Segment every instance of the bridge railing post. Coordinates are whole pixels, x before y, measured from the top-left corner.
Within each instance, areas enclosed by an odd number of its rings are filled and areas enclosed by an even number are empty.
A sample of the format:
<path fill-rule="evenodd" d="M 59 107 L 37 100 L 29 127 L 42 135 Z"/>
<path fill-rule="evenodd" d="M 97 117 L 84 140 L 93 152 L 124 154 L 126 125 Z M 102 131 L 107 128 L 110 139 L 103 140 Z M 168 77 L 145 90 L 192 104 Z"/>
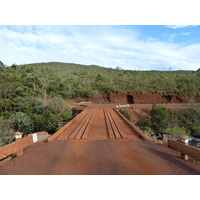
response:
<path fill-rule="evenodd" d="M 167 137 L 163 137 L 163 145 L 167 147 L 168 147 L 168 138 Z"/>
<path fill-rule="evenodd" d="M 184 136 L 181 138 L 181 142 L 185 144 L 186 145 L 188 145 L 188 136 Z M 185 159 L 183 160 L 188 160 L 188 155 L 181 153 L 181 158 Z"/>
<path fill-rule="evenodd" d="M 169 138 L 168 138 L 164 136 L 163 139 L 163 145 L 167 147 L 170 147 L 171 149 L 171 141 L 169 146 L 169 142 Z M 181 137 L 182 138 L 178 141 L 186 145 L 188 145 L 188 136 L 185 136 Z M 184 154 L 185 153 L 181 153 L 181 158 L 185 159 L 183 160 L 188 160 L 188 155 Z M 174 147 L 173 148 L 174 150 Z"/>

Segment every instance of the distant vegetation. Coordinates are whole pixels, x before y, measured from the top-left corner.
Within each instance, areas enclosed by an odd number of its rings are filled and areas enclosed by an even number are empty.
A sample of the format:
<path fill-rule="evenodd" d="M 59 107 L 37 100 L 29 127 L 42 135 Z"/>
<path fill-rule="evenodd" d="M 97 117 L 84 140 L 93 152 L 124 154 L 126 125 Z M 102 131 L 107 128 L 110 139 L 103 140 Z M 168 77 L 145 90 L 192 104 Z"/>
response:
<path fill-rule="evenodd" d="M 131 114 L 129 110 L 125 109 L 120 109 L 119 112 L 127 119 L 131 122 L 132 122 Z"/>
<path fill-rule="evenodd" d="M 64 99 L 84 99 L 104 93 L 108 94 L 125 93 L 136 93 L 183 94 L 195 95 L 200 94 L 200 73 L 193 71 L 140 71 L 122 70 L 121 68 L 113 69 L 101 67 L 93 65 L 89 66 L 84 65 L 60 63 L 43 63 L 23 65 L 19 66 L 14 64 L 9 67 L 0 62 L 0 137 L 5 134 L 5 127 L 7 127 L 8 133 L 12 132 L 12 129 L 21 131 L 27 133 L 38 131 L 45 130 L 51 133 L 55 132 L 57 128 L 57 122 L 70 120 L 72 116 L 69 107 L 64 103 Z M 51 99 L 49 103 L 48 103 L 47 99 Z"/>
<path fill-rule="evenodd" d="M 67 99 L 74 98 L 74 99 L 91 97 L 103 93 L 111 94 L 122 93 L 141 93 L 143 94 L 148 93 L 171 94 L 190 94 L 195 95 L 200 94 L 200 73 L 193 71 L 136 71 L 105 68 L 92 65 L 90 66 L 73 64 L 57 63 L 41 63 L 39 64 L 32 64 L 20 66 L 14 65 L 10 67 L 0 67 L 0 90 L 1 88 L 0 97 L 4 99 L 11 99 L 17 96 L 33 96 L 37 97 L 39 96 L 45 99 L 48 96 L 54 97 L 55 95 L 59 95 L 63 98 Z"/>
<path fill-rule="evenodd" d="M 171 109 L 171 110 L 164 106 L 158 105 L 154 103 L 150 112 L 150 117 L 146 119 L 138 121 L 137 124 L 142 130 L 145 130 L 151 134 L 151 135 L 168 134 L 176 136 L 182 136 L 184 135 L 198 137 L 200 138 L 200 106 L 198 105 L 193 105 L 188 109 L 187 110 L 181 109 Z"/>
<path fill-rule="evenodd" d="M 141 71 L 123 70 L 118 67 L 118 69 L 113 69 L 101 67 L 93 65 L 89 66 L 83 65 L 60 63 L 39 63 L 41 64 L 36 64 L 21 66 L 23 68 L 27 68 L 34 69 L 36 77 L 35 78 L 35 82 L 32 80 L 37 88 L 38 85 L 36 81 L 40 76 L 40 74 L 51 77 L 51 82 L 49 83 L 49 87 L 47 91 L 49 95 L 59 94 L 64 98 L 85 98 L 104 93 L 110 94 L 121 93 L 141 93 L 143 94 L 148 93 L 171 94 L 194 94 L 192 95 L 200 94 L 200 73 L 193 71 Z M 31 76 L 34 74 L 30 74 Z"/>

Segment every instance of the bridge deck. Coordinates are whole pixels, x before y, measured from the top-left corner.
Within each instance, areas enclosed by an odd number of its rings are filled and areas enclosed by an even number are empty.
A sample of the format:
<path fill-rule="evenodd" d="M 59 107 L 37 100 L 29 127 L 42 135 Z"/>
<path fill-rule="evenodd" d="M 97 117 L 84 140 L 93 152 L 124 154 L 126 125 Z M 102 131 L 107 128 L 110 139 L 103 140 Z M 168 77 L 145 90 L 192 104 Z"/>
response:
<path fill-rule="evenodd" d="M 107 109 L 97 108 L 99 109 L 92 108 L 94 109 L 89 109 L 85 110 L 83 114 L 61 133 L 57 139 L 59 140 L 74 139 L 127 139 L 129 138 L 138 140 L 139 139 L 137 135 L 117 114 L 113 109 Z"/>
<path fill-rule="evenodd" d="M 122 174 L 126 175 L 131 174 L 200 174 L 200 165 L 194 162 L 181 160 L 179 153 L 169 148 L 146 141 L 141 140 L 133 131 L 112 109 L 106 108 L 95 107 L 92 109 L 88 109 L 82 114 L 71 123 L 66 130 L 61 133 L 57 139 L 49 143 L 36 143 L 26 148 L 24 155 L 16 158 L 0 166 L 0 174 L 37 174 L 41 175 L 46 174 L 69 174 L 73 175 L 78 174 L 117 174 Z"/>

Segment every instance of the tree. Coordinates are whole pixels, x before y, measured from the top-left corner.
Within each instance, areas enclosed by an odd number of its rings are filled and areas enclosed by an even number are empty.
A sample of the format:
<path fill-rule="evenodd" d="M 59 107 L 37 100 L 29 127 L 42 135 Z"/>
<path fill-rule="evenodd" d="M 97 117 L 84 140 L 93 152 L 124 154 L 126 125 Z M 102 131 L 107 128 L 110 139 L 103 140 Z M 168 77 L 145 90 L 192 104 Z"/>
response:
<path fill-rule="evenodd" d="M 15 111 L 18 112 L 23 112 L 27 114 L 28 114 L 32 113 L 34 109 L 34 105 L 36 101 L 36 99 L 30 96 L 18 96 L 14 98 L 13 101 L 13 106 Z"/>
<path fill-rule="evenodd" d="M 34 104 L 34 113 L 37 114 L 42 114 L 45 110 L 46 107 L 44 106 L 42 100 L 40 99 L 36 99 L 35 103 Z"/>
<path fill-rule="evenodd" d="M 166 129 L 167 132 L 174 136 L 180 137 L 183 136 L 190 136 L 190 132 L 188 132 L 188 129 L 187 131 L 185 127 L 173 127 L 175 128 L 170 128 Z"/>
<path fill-rule="evenodd" d="M 43 113 L 38 115 L 36 114 L 33 115 L 34 127 L 34 131 L 46 131 L 50 134 L 51 134 L 55 133 L 58 129 L 58 123 L 59 121 L 63 121 L 60 115 L 59 114 L 55 114 L 51 112 L 51 110 L 46 109 Z"/>
<path fill-rule="evenodd" d="M 60 97 L 54 97 L 53 99 L 49 101 L 49 107 L 54 114 L 61 114 L 59 113 L 70 111 L 70 110 L 69 106 L 65 103 L 64 99 L 63 99 Z"/>
<path fill-rule="evenodd" d="M 0 67 L 5 67 L 5 66 L 1 60 L 0 63 Z"/>
<path fill-rule="evenodd" d="M 33 127 L 34 129 L 33 124 L 30 117 L 24 113 L 20 112 L 18 112 L 16 113 L 12 115 L 11 114 L 10 120 L 12 121 L 15 131 L 25 132 L 26 133 L 30 133 L 33 129 Z"/>
<path fill-rule="evenodd" d="M 8 144 L 14 140 L 14 130 L 12 128 L 12 124 L 10 120 L 5 119 L 2 117 L 0 117 L 0 147 L 4 145 Z"/>
<path fill-rule="evenodd" d="M 53 79 L 52 74 L 50 71 L 51 70 L 46 69 L 43 69 L 35 71 L 37 75 L 37 77 L 39 80 L 42 86 L 43 94 L 43 104 L 45 105 L 47 104 L 46 99 L 47 95 L 47 91 L 52 83 L 53 83 Z"/>
<path fill-rule="evenodd" d="M 67 122 L 68 121 L 71 119 L 72 115 L 72 113 L 69 106 L 65 103 L 64 99 L 58 96 L 59 97 L 54 97 L 53 99 L 49 101 L 49 105 L 47 106 L 43 106 L 40 101 L 37 101 L 34 106 L 34 114 L 31 116 L 33 120 L 34 124 L 34 132 L 46 130 L 50 135 L 51 134 L 55 133 L 58 129 L 58 122 L 63 121 Z"/>
<path fill-rule="evenodd" d="M 160 133 L 164 131 L 166 129 L 167 125 L 166 121 L 168 114 L 168 108 L 164 106 L 158 105 L 157 105 L 154 103 L 153 102 L 152 109 L 150 112 L 151 118 L 151 125 L 154 130 L 158 133 Z"/>
<path fill-rule="evenodd" d="M 8 98 L 13 95 L 13 92 L 14 88 L 13 83 L 5 81 L 5 82 L 0 83 L 0 98 Z"/>
<path fill-rule="evenodd" d="M 12 108 L 12 101 L 9 99 L 1 99 L 0 102 L 0 111 L 5 112 L 7 112 L 11 110 Z"/>

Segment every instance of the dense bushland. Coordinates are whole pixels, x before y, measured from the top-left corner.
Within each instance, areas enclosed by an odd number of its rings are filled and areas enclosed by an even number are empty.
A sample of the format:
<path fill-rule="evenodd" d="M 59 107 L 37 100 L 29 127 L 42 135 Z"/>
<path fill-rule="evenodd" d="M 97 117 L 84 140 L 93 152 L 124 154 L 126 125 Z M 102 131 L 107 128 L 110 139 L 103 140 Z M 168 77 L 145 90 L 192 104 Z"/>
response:
<path fill-rule="evenodd" d="M 68 122 L 72 117 L 72 113 L 69 107 L 61 97 L 55 97 L 50 100 L 49 101 L 48 105 L 44 105 L 41 99 L 33 97 L 27 96 L 18 96 L 11 100 L 9 107 L 5 108 L 1 106 L 0 129 L 0 146 L 11 142 L 14 138 L 14 132 L 19 131 L 26 135 L 30 133 L 42 131 L 44 130 L 51 134 L 55 133 L 58 129 L 58 123 L 63 121 Z"/>
<path fill-rule="evenodd" d="M 141 93 L 178 94 L 186 94 L 195 95 L 200 94 L 200 73 L 192 71 L 170 71 L 166 72 L 158 71 L 136 71 L 117 69 L 112 69 L 91 65 L 91 66 L 72 64 L 60 63 L 41 63 L 35 64 L 6 66 L 0 61 L 0 137 L 5 136 L 6 132 L 12 138 L 13 131 L 21 131 L 26 134 L 32 132 L 40 131 L 44 130 L 52 134 L 56 131 L 58 121 L 68 121 L 72 116 L 71 112 L 68 106 L 64 103 L 64 99 L 83 99 L 104 93 L 108 94 L 125 93 Z M 157 131 L 156 122 L 151 121 L 151 127 Z M 196 121 L 193 124 L 193 129 L 198 130 L 199 127 Z M 48 99 L 51 99 L 48 104 Z M 190 123 L 186 127 L 190 126 Z"/>
<path fill-rule="evenodd" d="M 10 99 L 19 96 L 39 96 L 46 100 L 47 96 L 51 96 L 51 97 L 59 95 L 63 98 L 85 98 L 94 96 L 98 94 L 107 93 L 107 94 L 124 93 L 141 93 L 178 94 L 190 94 L 195 95 L 200 94 L 200 75 L 198 72 L 190 71 L 134 71 L 128 70 L 112 69 L 95 66 L 89 66 L 73 64 L 57 63 L 42 63 L 38 64 L 32 64 L 20 66 L 13 65 L 10 67 L 0 67 L 0 97 L 4 99 Z"/>
<path fill-rule="evenodd" d="M 176 136 L 181 136 L 186 135 L 190 136 L 199 137 L 200 139 L 200 106 L 198 105 L 194 105 L 190 107 L 190 108 L 186 110 L 182 109 L 169 109 L 166 107 L 154 104 L 153 103 L 152 109 L 150 113 L 150 117 L 146 119 L 137 122 L 137 124 L 142 130 L 146 130 L 147 131 L 152 135 L 164 134 L 168 134 Z"/>

